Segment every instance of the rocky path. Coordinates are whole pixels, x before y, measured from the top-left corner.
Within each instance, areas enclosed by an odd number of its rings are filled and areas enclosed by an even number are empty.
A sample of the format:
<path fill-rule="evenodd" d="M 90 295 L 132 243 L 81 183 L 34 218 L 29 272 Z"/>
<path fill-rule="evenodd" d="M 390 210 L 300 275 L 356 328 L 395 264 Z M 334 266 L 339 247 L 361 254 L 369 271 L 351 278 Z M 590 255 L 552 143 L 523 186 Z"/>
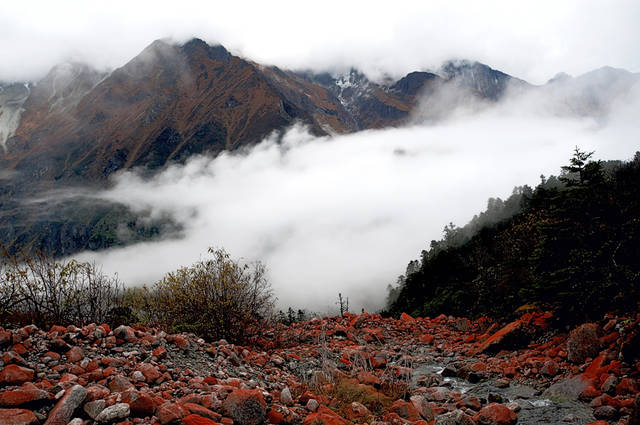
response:
<path fill-rule="evenodd" d="M 251 347 L 232 345 L 223 340 L 210 343 L 189 334 L 170 335 L 156 329 L 89 325 L 82 328 L 57 326 L 45 331 L 32 326 L 10 330 L 0 330 L 0 424 L 124 424 L 325 425 L 372 424 L 376 425 L 523 424 L 638 424 L 639 319 L 607 317 L 602 323 L 582 325 L 568 335 L 551 332 L 549 325 L 553 318 L 548 314 L 530 314 L 502 327 L 483 319 L 475 322 L 458 318 L 415 319 L 405 314 L 398 320 L 365 314 L 311 320 L 269 330 Z"/>

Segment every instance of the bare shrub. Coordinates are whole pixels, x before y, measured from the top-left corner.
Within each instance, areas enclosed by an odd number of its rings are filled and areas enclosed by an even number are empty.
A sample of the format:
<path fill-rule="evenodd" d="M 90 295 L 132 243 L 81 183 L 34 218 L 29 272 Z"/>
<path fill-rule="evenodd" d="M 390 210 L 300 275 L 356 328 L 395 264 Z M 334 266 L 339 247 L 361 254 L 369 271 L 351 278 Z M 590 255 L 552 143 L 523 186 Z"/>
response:
<path fill-rule="evenodd" d="M 245 342 L 253 336 L 257 335 L 265 320 L 272 316 L 274 299 L 270 284 L 267 279 L 265 266 L 259 262 L 245 264 L 231 258 L 225 250 L 209 248 L 210 258 L 199 261 L 188 267 L 184 267 L 169 273 L 151 287 L 140 290 L 134 298 L 141 315 L 145 316 L 147 320 L 161 325 L 172 331 L 190 331 L 210 339 L 224 338 L 233 342 Z"/>
<path fill-rule="evenodd" d="M 104 323 L 108 321 L 111 311 L 121 305 L 124 286 L 117 278 L 107 276 L 94 264 L 75 261 L 56 260 L 43 254 L 27 255 L 23 253 L 18 256 L 4 255 L 2 259 L 2 275 L 0 279 L 0 296 L 4 297 L 0 305 L 0 316 L 5 322 L 14 323 L 26 321 L 44 327 L 54 324 L 64 325 L 69 324 L 81 325 L 93 322 Z"/>

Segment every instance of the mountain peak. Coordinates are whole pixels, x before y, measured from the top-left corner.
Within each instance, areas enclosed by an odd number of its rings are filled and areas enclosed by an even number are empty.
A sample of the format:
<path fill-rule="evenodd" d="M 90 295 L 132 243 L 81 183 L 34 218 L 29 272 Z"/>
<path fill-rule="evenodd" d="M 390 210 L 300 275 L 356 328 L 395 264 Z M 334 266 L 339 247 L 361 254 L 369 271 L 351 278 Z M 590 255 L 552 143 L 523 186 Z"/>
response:
<path fill-rule="evenodd" d="M 226 50 L 223 46 L 219 44 L 211 45 L 199 38 L 193 38 L 181 46 L 181 48 L 186 55 L 190 58 L 194 58 L 200 55 L 205 55 L 211 59 L 222 62 L 228 62 L 232 56 L 230 52 Z"/>
<path fill-rule="evenodd" d="M 547 84 L 561 83 L 570 80 L 572 77 L 568 74 L 564 72 L 559 72 L 552 78 L 548 80 Z"/>

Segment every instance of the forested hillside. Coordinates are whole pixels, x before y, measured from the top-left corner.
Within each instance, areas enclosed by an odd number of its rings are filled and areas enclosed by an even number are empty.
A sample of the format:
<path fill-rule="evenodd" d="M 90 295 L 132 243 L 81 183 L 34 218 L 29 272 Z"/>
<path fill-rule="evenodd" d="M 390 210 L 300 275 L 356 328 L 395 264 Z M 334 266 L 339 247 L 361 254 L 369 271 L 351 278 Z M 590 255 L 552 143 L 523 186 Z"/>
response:
<path fill-rule="evenodd" d="M 490 199 L 488 209 L 465 227 L 447 226 L 442 241 L 432 241 L 429 249 L 422 252 L 422 260 L 409 262 L 406 276 L 401 276 L 395 286 L 389 288 L 388 311 L 394 315 L 404 311 L 417 316 L 433 316 L 441 313 L 465 316 L 487 315 L 500 319 L 510 318 L 524 311 L 536 309 L 554 310 L 561 324 L 576 323 L 601 317 L 608 311 L 631 311 L 637 308 L 640 296 L 640 152 L 629 162 L 590 161 L 592 154 L 576 149 L 569 165 L 563 167 L 560 177 L 541 178 L 541 183 L 534 189 L 527 187 L 517 188 L 508 200 Z"/>

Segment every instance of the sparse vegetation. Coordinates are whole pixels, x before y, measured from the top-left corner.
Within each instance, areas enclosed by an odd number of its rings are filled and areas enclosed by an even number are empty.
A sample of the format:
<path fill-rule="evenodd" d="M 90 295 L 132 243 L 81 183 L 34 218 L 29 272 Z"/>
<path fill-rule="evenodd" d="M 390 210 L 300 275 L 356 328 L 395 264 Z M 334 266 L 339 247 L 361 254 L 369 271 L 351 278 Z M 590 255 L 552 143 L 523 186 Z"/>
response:
<path fill-rule="evenodd" d="M 188 331 L 213 340 L 223 338 L 236 343 L 243 342 L 258 334 L 264 321 L 271 318 L 274 300 L 270 284 L 266 276 L 266 267 L 260 262 L 246 264 L 234 259 L 223 249 L 210 248 L 208 252 L 211 257 L 171 272 L 150 287 L 134 290 L 129 293 L 128 302 L 145 322 L 159 325 L 173 332 Z"/>
<path fill-rule="evenodd" d="M 93 264 L 74 261 L 56 260 L 43 254 L 26 255 L 10 255 L 6 250 L 0 260 L 0 324 L 24 325 L 32 323 L 45 328 L 52 325 L 82 325 L 90 323 L 107 323 L 113 326 L 138 323 L 160 326 L 170 332 L 191 332 L 210 339 L 225 338 L 233 342 L 244 342 L 258 333 L 265 321 L 271 318 L 274 299 L 264 265 L 260 262 L 245 264 L 231 258 L 224 249 L 209 249 L 211 257 L 169 273 L 150 287 L 124 289 L 123 283 L 116 277 L 108 276 Z M 291 316 L 295 319 L 304 318 L 304 312 L 300 310 L 297 316 L 291 310 Z"/>
<path fill-rule="evenodd" d="M 360 384 L 356 379 L 340 378 L 330 387 L 328 394 L 339 401 L 339 405 L 337 409 L 339 414 L 346 415 L 345 411 L 353 402 L 357 402 L 365 406 L 374 414 L 379 415 L 394 402 L 396 398 L 392 398 L 369 385 Z"/>
<path fill-rule="evenodd" d="M 53 324 L 72 324 L 81 325 L 89 323 L 104 323 L 109 321 L 115 310 L 122 306 L 123 284 L 115 277 L 107 276 L 94 264 L 75 261 L 56 260 L 42 254 L 27 255 L 23 252 L 19 255 L 10 255 L 5 251 L 2 258 L 0 281 L 0 318 L 2 322 L 24 324 L 33 323 L 44 328 Z"/>
<path fill-rule="evenodd" d="M 342 315 L 343 317 L 345 313 L 349 311 L 349 301 L 348 297 L 343 297 L 342 293 L 338 293 L 338 299 L 336 303 L 338 305 L 341 317 Z"/>

